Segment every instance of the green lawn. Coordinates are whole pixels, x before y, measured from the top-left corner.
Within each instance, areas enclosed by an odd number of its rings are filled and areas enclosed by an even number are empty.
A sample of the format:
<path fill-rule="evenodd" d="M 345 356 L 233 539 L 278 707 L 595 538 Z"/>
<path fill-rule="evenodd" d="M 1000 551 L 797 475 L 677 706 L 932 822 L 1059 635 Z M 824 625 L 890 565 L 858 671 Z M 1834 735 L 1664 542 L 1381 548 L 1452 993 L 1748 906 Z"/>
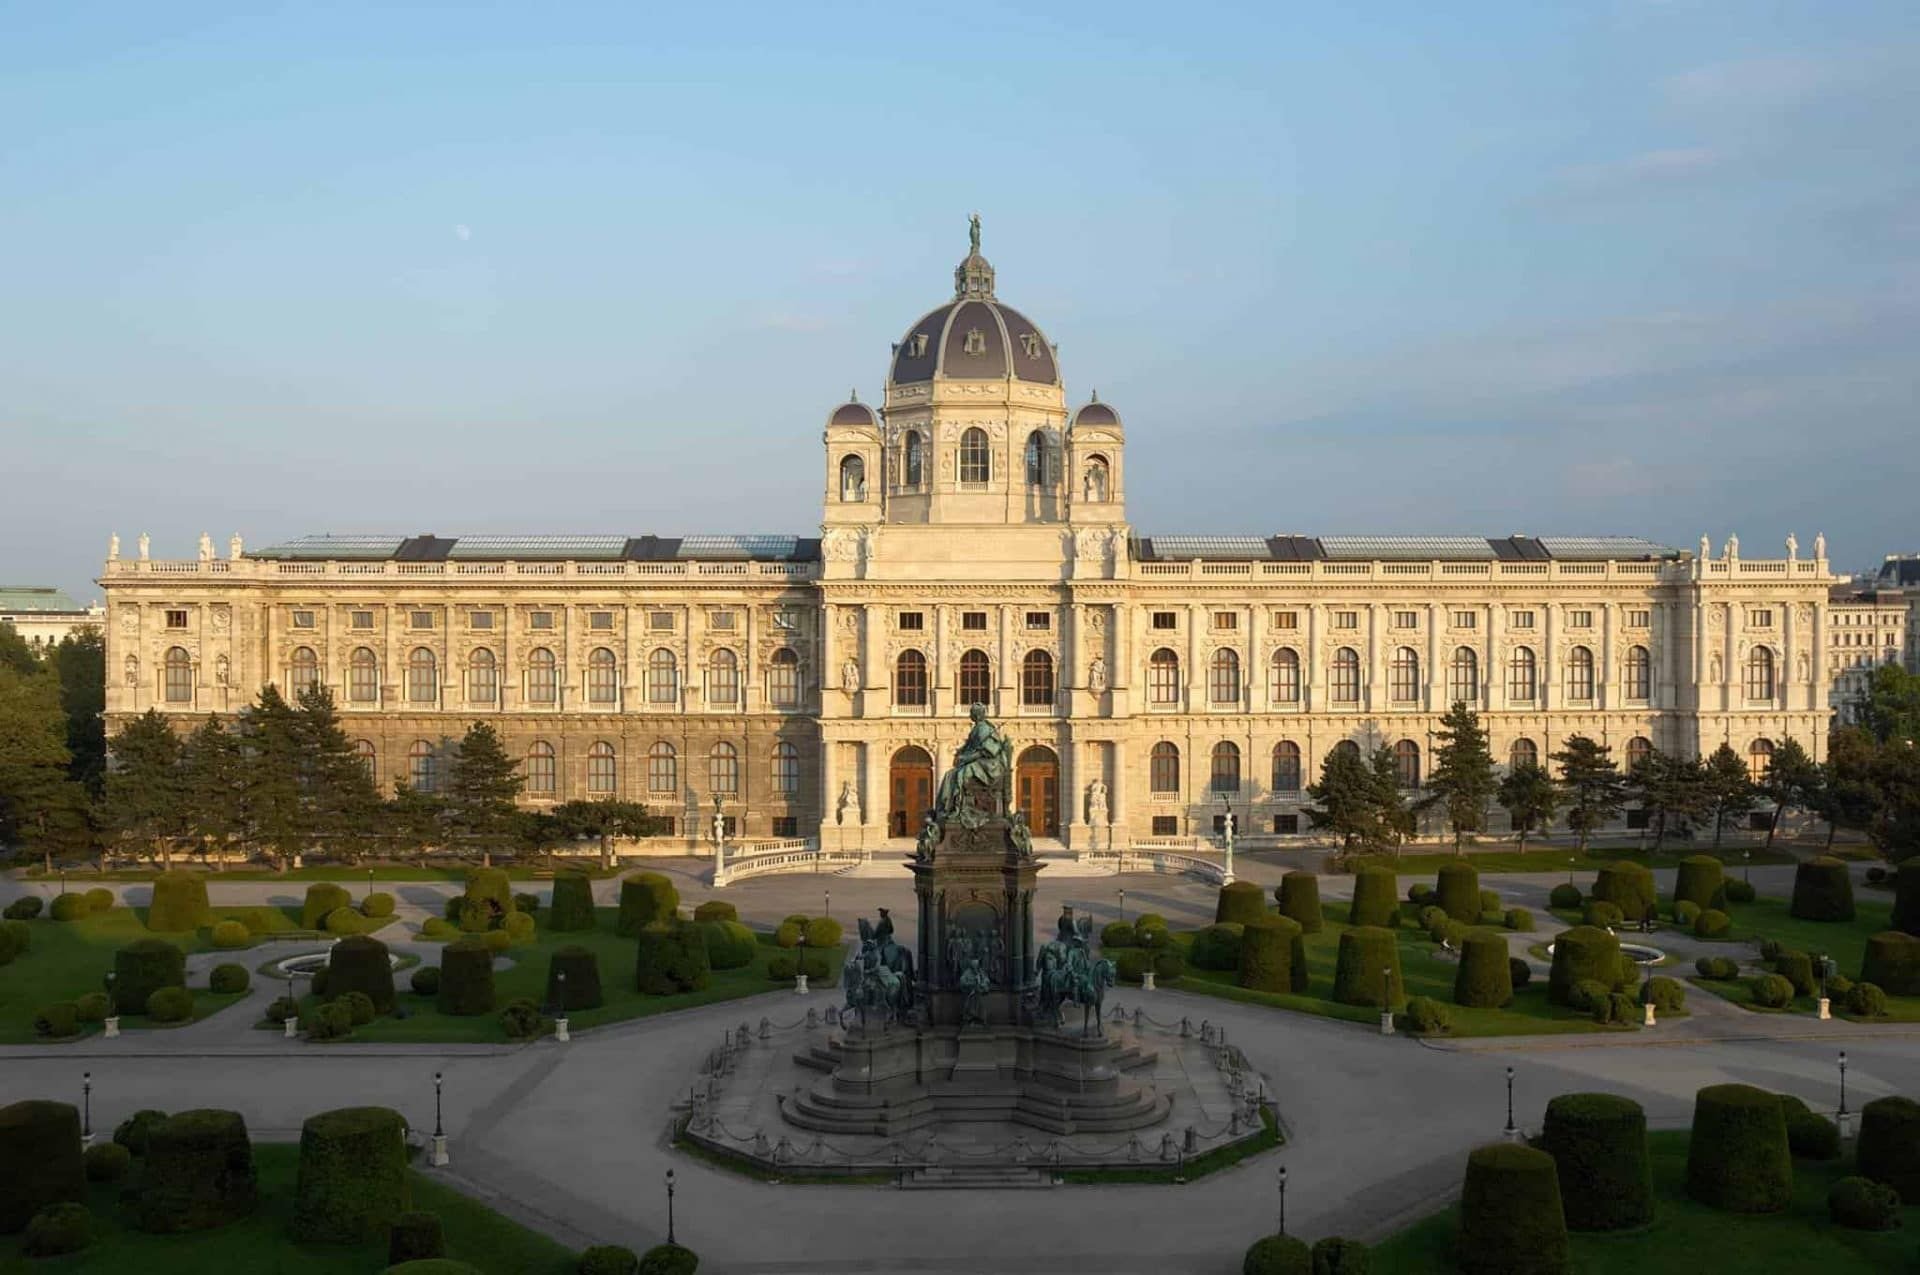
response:
<path fill-rule="evenodd" d="M 1920 1228 L 1920 1205 L 1905 1208 L 1903 1228 L 1874 1234 L 1832 1226 L 1827 1217 L 1826 1195 L 1833 1182 L 1853 1172 L 1850 1159 L 1828 1162 L 1795 1161 L 1795 1194 L 1789 1209 L 1773 1215 L 1742 1215 L 1723 1212 L 1693 1202 L 1683 1194 L 1688 1132 L 1674 1131 L 1649 1134 L 1657 1208 L 1655 1222 L 1638 1232 L 1606 1234 L 1577 1233 L 1570 1237 L 1573 1275 L 1698 1275 L 1702 1272 L 1817 1272 L 1821 1275 L 1882 1275 L 1915 1269 L 1915 1231 Z M 1414 1224 L 1372 1249 L 1371 1275 L 1449 1275 L 1458 1269 L 1449 1255 L 1458 1229 L 1458 1208 L 1451 1208 Z"/>
<path fill-rule="evenodd" d="M 1623 861 L 1639 863 L 1655 869 L 1675 868 L 1681 859 L 1695 855 L 1716 856 L 1711 847 L 1664 847 L 1659 854 L 1638 852 L 1635 846 L 1591 847 L 1585 855 L 1568 846 L 1541 846 L 1522 853 L 1510 849 L 1483 851 L 1469 850 L 1464 858 L 1483 873 L 1591 873 L 1610 862 Z M 1442 864 L 1462 858 L 1448 851 L 1400 855 L 1399 859 L 1381 855 L 1381 863 L 1392 866 L 1405 877 L 1432 877 Z M 1749 863 L 1754 866 L 1789 864 L 1797 860 L 1792 853 L 1778 846 L 1770 851 L 1753 845 L 1750 860 L 1742 860 L 1742 847 L 1729 841 L 1716 854 L 1734 871 Z"/>
<path fill-rule="evenodd" d="M 496 1007 L 522 996 L 544 1005 L 549 958 L 556 948 L 572 945 L 586 946 L 597 954 L 605 1004 L 596 1009 L 573 1011 L 569 1028 L 577 1030 L 789 988 L 791 983 L 775 983 L 767 977 L 767 961 L 785 951 L 796 955 L 801 949 L 780 949 L 770 933 L 761 933 L 754 963 L 736 970 L 714 971 L 706 989 L 672 996 L 642 995 L 635 987 L 636 940 L 616 935 L 617 908 L 598 908 L 595 931 L 554 933 L 541 928 L 534 943 L 505 952 L 514 965 L 496 972 Z M 353 1042 L 504 1042 L 508 1039 L 495 1013 L 459 1017 L 440 1014 L 433 999 L 412 994 L 407 972 L 396 975 L 400 1007 L 407 1017 L 383 1017 L 354 1031 Z M 841 951 L 828 952 L 829 978 L 812 985 L 830 995 L 837 993 Z M 818 1000 L 795 998 L 790 1012 L 796 1016 Z M 303 999 L 303 1019 L 315 1004 L 310 996 Z M 549 913 L 544 908 L 538 915 L 543 923 Z"/>
<path fill-rule="evenodd" d="M 209 881 L 307 881 L 366 882 L 370 869 L 376 881 L 403 882 L 462 882 L 479 864 L 423 865 L 393 864 L 330 864 L 310 865 L 282 872 L 264 867 L 206 869 L 185 861 L 176 864 L 175 869 L 200 873 Z M 150 883 L 160 870 L 158 866 L 97 871 L 87 866 L 75 866 L 66 870 L 69 889 L 82 890 L 99 883 Z M 512 881 L 551 880 L 556 868 L 546 864 L 502 865 Z M 602 879 L 611 879 L 632 868 L 602 870 L 596 858 L 589 863 L 568 861 L 562 866 Z M 35 866 L 18 873 L 22 880 L 49 882 L 61 878 L 60 870 L 50 874 Z"/>
<path fill-rule="evenodd" d="M 365 1275 L 386 1267 L 386 1239 L 349 1246 L 298 1245 L 285 1236 L 293 1204 L 299 1150 L 295 1144 L 257 1143 L 254 1154 L 261 1206 L 251 1217 L 216 1230 L 180 1235 L 153 1235 L 121 1226 L 118 1210 L 119 1184 L 95 1184 L 89 1201 L 97 1226 L 94 1242 L 83 1252 L 64 1258 L 28 1259 L 21 1256 L 19 1236 L 0 1237 L 0 1275 L 52 1272 L 68 1275 L 138 1271 L 143 1275 L 203 1275 L 208 1271 L 271 1272 L 275 1275 Z M 521 1226 L 420 1172 L 411 1176 L 414 1207 L 440 1215 L 448 1256 L 468 1263 L 491 1275 L 570 1275 L 576 1268 L 577 1256 L 549 1238 Z"/>

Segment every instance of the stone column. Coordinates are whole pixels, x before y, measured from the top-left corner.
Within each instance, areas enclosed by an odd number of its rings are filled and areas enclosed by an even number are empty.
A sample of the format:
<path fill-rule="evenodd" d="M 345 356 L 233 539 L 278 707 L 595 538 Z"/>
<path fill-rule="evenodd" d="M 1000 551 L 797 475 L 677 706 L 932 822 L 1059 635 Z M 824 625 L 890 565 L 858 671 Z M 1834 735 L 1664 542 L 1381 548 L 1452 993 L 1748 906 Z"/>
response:
<path fill-rule="evenodd" d="M 1109 798 L 1110 812 L 1110 825 L 1105 834 L 1112 839 L 1104 848 L 1112 850 L 1129 849 L 1132 835 L 1126 799 L 1127 781 L 1126 742 L 1117 738 L 1113 743 Z"/>
<path fill-rule="evenodd" d="M 1061 742 L 1059 781 L 1059 801 L 1061 809 L 1061 840 L 1068 848 L 1077 848 L 1084 834 L 1081 797 L 1077 759 L 1079 744 L 1072 734 L 1072 723 L 1070 718 L 1064 725 L 1064 737 Z"/>
<path fill-rule="evenodd" d="M 880 753 L 883 746 L 879 741 L 869 738 L 860 744 L 862 752 L 862 794 L 864 822 L 868 847 L 876 846 L 884 842 L 887 832 L 886 826 L 888 795 L 885 790 L 885 780 L 880 768 Z"/>

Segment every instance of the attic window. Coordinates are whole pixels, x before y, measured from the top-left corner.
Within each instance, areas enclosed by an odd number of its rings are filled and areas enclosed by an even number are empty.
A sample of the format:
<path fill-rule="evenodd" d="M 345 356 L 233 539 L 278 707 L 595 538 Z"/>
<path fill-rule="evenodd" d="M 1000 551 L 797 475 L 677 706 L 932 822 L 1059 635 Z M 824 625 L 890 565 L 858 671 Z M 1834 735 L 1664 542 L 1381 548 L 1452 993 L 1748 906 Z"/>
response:
<path fill-rule="evenodd" d="M 1021 334 L 1019 339 L 1027 357 L 1031 359 L 1040 357 L 1042 347 L 1042 343 L 1037 334 L 1030 332 Z"/>
<path fill-rule="evenodd" d="M 981 329 L 975 328 L 967 332 L 964 345 L 964 352 L 969 355 L 980 355 L 986 352 L 985 334 Z"/>
<path fill-rule="evenodd" d="M 927 333 L 921 332 L 913 335 L 908 342 L 909 357 L 920 358 L 925 356 L 928 348 L 929 338 Z"/>

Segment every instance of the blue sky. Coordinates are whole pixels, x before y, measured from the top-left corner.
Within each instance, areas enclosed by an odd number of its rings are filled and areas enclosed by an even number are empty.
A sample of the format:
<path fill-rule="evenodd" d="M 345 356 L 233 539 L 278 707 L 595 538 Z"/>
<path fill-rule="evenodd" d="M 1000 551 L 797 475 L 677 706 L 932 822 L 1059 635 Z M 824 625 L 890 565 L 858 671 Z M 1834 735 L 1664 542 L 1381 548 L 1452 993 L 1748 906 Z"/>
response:
<path fill-rule="evenodd" d="M 54 583 L 88 596 L 109 534 L 153 533 L 155 556 L 188 556 L 201 530 L 255 544 L 309 531 L 811 531 L 818 524 L 820 423 L 851 385 L 877 398 L 889 342 L 949 292 L 969 210 L 980 210 L 1001 293 L 1057 341 L 1074 402 L 1097 387 L 1129 423 L 1130 515 L 1141 531 L 1643 533 L 1681 545 L 1737 531 L 1749 557 L 1823 529 L 1845 567 L 1920 548 L 1913 512 L 1920 447 L 1920 12 L 1910 1 L 1053 5 L 942 4 L 0 5 L 0 583 Z"/>

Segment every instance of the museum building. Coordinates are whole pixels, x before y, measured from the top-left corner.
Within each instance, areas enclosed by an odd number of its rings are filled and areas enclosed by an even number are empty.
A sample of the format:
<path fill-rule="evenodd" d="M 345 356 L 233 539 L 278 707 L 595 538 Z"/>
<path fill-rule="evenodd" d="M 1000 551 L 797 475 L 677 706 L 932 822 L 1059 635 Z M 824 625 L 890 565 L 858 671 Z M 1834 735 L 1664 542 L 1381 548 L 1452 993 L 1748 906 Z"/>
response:
<path fill-rule="evenodd" d="M 1623 763 L 1651 747 L 1695 753 L 1729 742 L 1758 773 L 1786 737 L 1822 757 L 1829 720 L 1830 575 L 1822 538 L 1808 557 L 1742 558 L 1737 539 L 1687 552 L 1633 537 L 1141 535 L 1127 522 L 1126 430 L 1119 410 L 1097 398 L 1070 409 L 1055 347 L 1032 320 L 1000 301 L 975 227 L 973 249 L 954 271 L 953 296 L 911 323 L 893 347 L 881 403 L 846 402 L 826 413 L 819 535 L 314 535 L 254 552 L 202 538 L 195 558 L 122 557 L 116 537 L 106 565 L 109 731 L 150 708 L 181 717 L 239 712 L 263 684 L 328 686 L 373 775 L 431 789 L 444 779 L 447 751 L 473 720 L 489 720 L 522 763 L 528 803 L 611 796 L 642 802 L 674 821 L 662 850 L 684 847 L 709 827 L 716 800 L 737 837 L 818 837 L 824 849 L 910 843 L 974 703 L 984 704 L 1016 748 L 1015 797 L 1040 839 L 1080 849 L 1212 836 L 1230 810 L 1244 839 L 1305 836 L 1304 791 L 1332 747 L 1390 748 L 1405 786 L 1420 787 L 1442 713 L 1461 700 L 1482 714 L 1498 762 L 1542 761 L 1574 732 L 1608 743 Z"/>

